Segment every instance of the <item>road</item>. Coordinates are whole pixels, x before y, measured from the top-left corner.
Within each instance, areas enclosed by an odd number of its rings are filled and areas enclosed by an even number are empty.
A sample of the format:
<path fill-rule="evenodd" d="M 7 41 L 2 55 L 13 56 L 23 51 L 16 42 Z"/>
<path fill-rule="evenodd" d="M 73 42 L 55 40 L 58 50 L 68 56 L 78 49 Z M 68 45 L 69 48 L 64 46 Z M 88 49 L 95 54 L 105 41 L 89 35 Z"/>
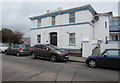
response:
<path fill-rule="evenodd" d="M 65 61 L 67 62 L 50 62 L 49 60 L 39 59 L 31 59 L 30 56 L 24 56 L 18 57 L 11 55 L 4 55 L 3 53 L 2 58 L 2 80 L 5 81 L 118 81 L 118 72 L 119 71 L 110 69 L 96 68 L 91 68 L 87 67 L 85 63 L 75 62 Z"/>

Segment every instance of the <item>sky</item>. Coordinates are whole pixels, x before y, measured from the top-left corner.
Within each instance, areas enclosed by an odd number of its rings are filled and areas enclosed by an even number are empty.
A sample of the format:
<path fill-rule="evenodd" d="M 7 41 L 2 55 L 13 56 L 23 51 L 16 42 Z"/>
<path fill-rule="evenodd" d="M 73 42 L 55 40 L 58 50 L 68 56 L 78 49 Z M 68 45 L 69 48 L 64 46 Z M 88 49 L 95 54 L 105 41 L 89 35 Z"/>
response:
<path fill-rule="evenodd" d="M 118 16 L 118 2 L 111 2 L 107 1 L 109 2 L 4 2 L 0 3 L 0 18 L 2 18 L 2 20 L 0 20 L 0 27 L 5 28 L 10 28 L 14 30 L 15 31 L 19 31 L 23 32 L 25 37 L 30 37 L 31 21 L 29 18 L 29 17 L 41 15 L 46 13 L 48 11 L 46 10 L 58 9 L 56 8 L 61 7 L 64 9 L 62 10 L 67 9 L 68 9 L 76 7 L 79 7 L 84 5 L 89 4 L 93 7 L 95 11 L 99 13 L 103 13 L 112 11 L 113 12 L 113 16 Z"/>

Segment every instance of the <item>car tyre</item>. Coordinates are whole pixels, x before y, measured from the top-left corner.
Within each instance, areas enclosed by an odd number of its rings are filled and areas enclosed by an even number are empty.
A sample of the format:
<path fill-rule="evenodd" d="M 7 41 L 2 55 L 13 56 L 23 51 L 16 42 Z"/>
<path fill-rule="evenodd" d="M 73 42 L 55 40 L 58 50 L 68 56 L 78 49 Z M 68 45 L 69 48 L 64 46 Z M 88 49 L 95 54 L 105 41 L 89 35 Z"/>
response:
<path fill-rule="evenodd" d="M 8 55 L 8 53 L 9 52 L 5 51 L 5 55 Z"/>
<path fill-rule="evenodd" d="M 92 68 L 96 68 L 97 67 L 97 63 L 96 60 L 92 59 L 88 61 L 88 66 Z"/>
<path fill-rule="evenodd" d="M 50 58 L 51 61 L 53 62 L 57 61 L 57 59 L 55 55 L 52 55 Z"/>
<path fill-rule="evenodd" d="M 20 52 L 16 52 L 16 56 L 20 57 L 18 56 L 20 56 Z"/>
<path fill-rule="evenodd" d="M 36 54 L 34 53 L 32 53 L 31 56 L 32 59 L 36 59 Z"/>

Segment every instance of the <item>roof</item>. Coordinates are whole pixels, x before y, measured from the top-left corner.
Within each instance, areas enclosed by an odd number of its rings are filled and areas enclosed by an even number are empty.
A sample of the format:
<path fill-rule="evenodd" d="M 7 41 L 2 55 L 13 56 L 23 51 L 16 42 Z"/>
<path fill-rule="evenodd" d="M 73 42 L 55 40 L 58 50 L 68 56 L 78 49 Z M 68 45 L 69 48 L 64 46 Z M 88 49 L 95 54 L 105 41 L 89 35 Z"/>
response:
<path fill-rule="evenodd" d="M 64 14 L 69 12 L 73 12 L 83 10 L 89 10 L 93 15 L 97 14 L 95 10 L 92 8 L 90 4 L 86 5 L 79 7 L 69 9 L 65 10 L 58 11 L 44 14 L 39 16 L 30 17 L 29 19 L 33 20 L 39 18 L 44 18 L 48 16 L 55 16 L 60 14 Z"/>
<path fill-rule="evenodd" d="M 112 16 L 112 12 L 108 12 L 104 13 L 98 13 L 95 15 L 104 16 Z"/>

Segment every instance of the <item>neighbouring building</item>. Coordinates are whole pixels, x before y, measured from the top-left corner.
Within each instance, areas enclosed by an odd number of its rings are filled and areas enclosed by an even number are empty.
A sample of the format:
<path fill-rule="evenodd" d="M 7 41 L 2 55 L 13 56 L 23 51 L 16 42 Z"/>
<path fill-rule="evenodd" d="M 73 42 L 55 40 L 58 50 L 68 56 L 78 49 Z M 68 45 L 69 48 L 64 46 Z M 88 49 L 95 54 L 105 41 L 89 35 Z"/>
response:
<path fill-rule="evenodd" d="M 109 40 L 109 20 L 110 14 L 108 13 L 98 13 L 90 6 L 92 5 L 86 5 L 84 6 L 83 6 L 75 8 L 64 10 L 61 9 L 63 8 L 58 8 L 58 10 L 50 10 L 46 12 L 48 13 L 38 16 L 30 17 L 32 25 L 31 32 L 31 46 L 34 46 L 32 45 L 40 43 L 45 44 L 52 44 L 57 46 L 63 49 L 70 50 L 80 50 L 83 41 L 87 41 L 91 42 L 95 40 L 96 42 L 100 42 L 105 43 Z"/>
<path fill-rule="evenodd" d="M 120 16 L 115 16 L 117 17 L 111 17 L 110 24 L 110 43 L 116 44 L 114 43 L 119 43 L 120 39 Z"/>

